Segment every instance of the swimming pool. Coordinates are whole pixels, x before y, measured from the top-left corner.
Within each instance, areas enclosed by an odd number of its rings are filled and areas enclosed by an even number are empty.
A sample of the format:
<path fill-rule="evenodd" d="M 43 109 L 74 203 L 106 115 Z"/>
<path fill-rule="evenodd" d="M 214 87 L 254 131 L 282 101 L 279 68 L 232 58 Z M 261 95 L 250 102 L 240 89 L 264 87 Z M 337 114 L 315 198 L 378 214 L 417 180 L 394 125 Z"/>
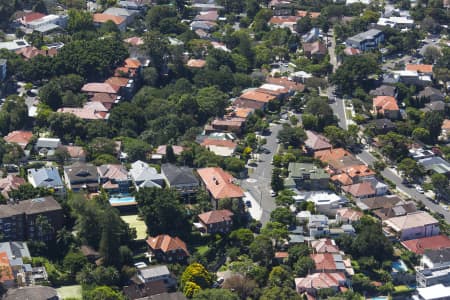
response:
<path fill-rule="evenodd" d="M 407 266 L 406 265 L 402 260 L 400 260 L 392 262 L 392 271 L 395 272 L 407 272 L 408 270 Z"/>
<path fill-rule="evenodd" d="M 131 196 L 124 196 L 120 197 L 111 197 L 109 200 L 110 204 L 113 206 L 121 206 L 132 205 L 136 205 L 135 197 Z"/>
<path fill-rule="evenodd" d="M 386 300 L 389 298 L 387 297 L 382 296 L 380 297 L 370 298 L 370 300 Z"/>

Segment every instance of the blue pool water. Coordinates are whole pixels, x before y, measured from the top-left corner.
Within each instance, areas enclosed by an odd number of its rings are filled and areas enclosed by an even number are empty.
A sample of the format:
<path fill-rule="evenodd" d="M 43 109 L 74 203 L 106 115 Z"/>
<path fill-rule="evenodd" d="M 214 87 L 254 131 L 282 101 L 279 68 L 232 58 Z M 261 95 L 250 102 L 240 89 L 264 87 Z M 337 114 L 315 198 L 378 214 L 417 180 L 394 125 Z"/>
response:
<path fill-rule="evenodd" d="M 380 297 L 370 298 L 370 300 L 386 300 L 389 298 L 387 297 L 381 296 L 383 297 Z"/>
<path fill-rule="evenodd" d="M 109 200 L 110 204 L 114 206 L 115 205 L 132 205 L 136 203 L 135 198 L 136 197 L 130 196 L 126 196 L 124 197 L 111 197 Z"/>
<path fill-rule="evenodd" d="M 392 268 L 394 272 L 407 272 L 407 267 L 403 261 L 401 260 L 396 261 L 392 262 Z"/>

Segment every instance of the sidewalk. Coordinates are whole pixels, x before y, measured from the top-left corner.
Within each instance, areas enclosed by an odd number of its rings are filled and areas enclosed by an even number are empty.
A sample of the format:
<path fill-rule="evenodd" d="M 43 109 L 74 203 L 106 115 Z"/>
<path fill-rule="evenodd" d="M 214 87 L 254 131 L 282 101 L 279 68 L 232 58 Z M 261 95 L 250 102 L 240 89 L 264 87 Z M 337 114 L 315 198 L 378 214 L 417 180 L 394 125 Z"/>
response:
<path fill-rule="evenodd" d="M 262 210 L 257 200 L 248 192 L 244 192 L 244 194 L 245 196 L 243 200 L 245 204 L 246 201 L 250 201 L 251 203 L 251 207 L 249 208 L 247 207 L 248 210 L 253 219 L 260 221 L 262 216 L 263 211 Z"/>

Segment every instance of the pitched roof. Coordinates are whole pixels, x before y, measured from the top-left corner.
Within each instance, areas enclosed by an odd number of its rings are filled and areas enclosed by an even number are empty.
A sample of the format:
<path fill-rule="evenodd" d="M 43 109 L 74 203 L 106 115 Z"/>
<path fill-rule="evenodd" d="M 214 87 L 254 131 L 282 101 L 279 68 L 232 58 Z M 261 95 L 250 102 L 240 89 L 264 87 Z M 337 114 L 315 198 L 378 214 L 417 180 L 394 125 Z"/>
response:
<path fill-rule="evenodd" d="M 192 169 L 187 167 L 181 167 L 171 164 L 163 164 L 161 167 L 161 171 L 164 175 L 171 186 L 182 185 L 198 185 L 199 181 L 194 174 Z"/>
<path fill-rule="evenodd" d="M 450 238 L 445 235 L 435 235 L 437 236 L 427 237 L 404 241 L 401 242 L 404 247 L 413 252 L 417 254 L 423 254 L 426 249 L 437 249 L 446 248 L 450 247 Z"/>
<path fill-rule="evenodd" d="M 328 139 L 322 135 L 310 130 L 306 130 L 307 140 L 306 138 L 305 145 L 309 148 L 310 148 L 314 150 L 318 150 L 331 149 L 332 145 L 330 144 Z"/>
<path fill-rule="evenodd" d="M 344 53 L 349 56 L 358 55 L 362 52 L 359 49 L 351 47 L 347 47 L 344 49 Z"/>
<path fill-rule="evenodd" d="M 71 183 L 72 182 L 80 182 L 78 181 L 84 182 L 98 180 L 98 173 L 97 168 L 93 164 L 81 163 L 78 162 L 69 166 L 65 166 L 64 168 L 64 172 L 67 176 Z"/>
<path fill-rule="evenodd" d="M 107 83 L 87 83 L 82 87 L 81 91 L 84 92 L 101 93 L 116 94 L 120 91 L 120 86 L 114 85 Z"/>
<path fill-rule="evenodd" d="M 303 84 L 293 81 L 286 77 L 272 77 L 270 76 L 266 78 L 266 82 L 268 83 L 280 85 L 291 90 L 296 91 L 302 92 L 303 91 L 305 87 Z"/>
<path fill-rule="evenodd" d="M 353 165 L 349 167 L 346 167 L 340 170 L 346 173 L 352 178 L 357 177 L 372 176 L 376 174 L 376 173 L 367 166 L 362 164 L 357 164 L 359 165 Z"/>
<path fill-rule="evenodd" d="M 30 12 L 25 14 L 21 17 L 21 21 L 24 25 L 25 24 L 41 19 L 46 16 L 45 14 L 37 12 Z"/>
<path fill-rule="evenodd" d="M 253 90 L 243 93 L 240 97 L 241 99 L 254 101 L 256 102 L 267 103 L 275 99 L 276 97 L 267 93 L 262 92 L 254 90 Z"/>
<path fill-rule="evenodd" d="M 446 130 L 450 130 L 450 119 L 445 119 L 443 122 L 442 127 L 441 125 L 441 129 Z"/>
<path fill-rule="evenodd" d="M 14 274 L 11 267 L 8 257 L 6 252 L 0 252 L 0 282 L 3 283 L 7 281 L 11 281 L 14 280 Z"/>
<path fill-rule="evenodd" d="M 338 181 L 341 185 L 346 186 L 344 185 L 349 185 L 353 184 L 353 180 L 345 173 L 341 173 L 336 175 L 335 175 L 330 178 L 333 182 L 334 182 Z"/>
<path fill-rule="evenodd" d="M 124 166 L 120 164 L 105 164 L 98 167 L 97 168 L 98 173 L 101 178 L 107 178 L 111 180 L 112 179 L 118 181 L 124 181 L 128 180 L 128 172 Z"/>
<path fill-rule="evenodd" d="M 8 134 L 8 135 L 4 137 L 4 140 L 8 143 L 15 143 L 19 145 L 24 148 L 30 141 L 33 135 L 32 131 L 28 131 L 16 130 L 9 133 Z"/>
<path fill-rule="evenodd" d="M 184 147 L 176 145 L 172 145 L 172 148 L 175 155 L 179 155 L 184 151 Z M 160 145 L 156 150 L 156 154 L 166 155 L 167 147 L 167 145 Z"/>
<path fill-rule="evenodd" d="M 156 169 L 150 166 L 146 163 L 142 161 L 139 160 L 131 164 L 131 168 L 129 172 L 131 177 L 132 177 L 135 182 L 148 181 L 162 181 L 165 179 L 163 175 L 159 173 Z"/>
<path fill-rule="evenodd" d="M 395 195 L 387 195 L 385 196 L 374 197 L 360 200 L 358 201 L 362 204 L 357 205 L 359 206 L 363 209 L 367 209 L 371 210 L 381 208 L 388 208 L 394 206 L 399 203 L 403 203 L 402 199 Z"/>
<path fill-rule="evenodd" d="M 334 240 L 326 238 L 321 239 L 317 240 L 312 240 L 311 242 L 311 246 L 313 249 L 315 253 L 339 253 L 340 251 Z"/>
<path fill-rule="evenodd" d="M 206 224 L 206 225 L 224 222 L 228 222 L 232 220 L 231 216 L 235 215 L 230 211 L 225 209 L 223 210 L 215 210 L 203 213 L 198 215 L 198 217 L 202 223 Z"/>
<path fill-rule="evenodd" d="M 74 115 L 79 118 L 85 120 L 104 120 L 108 118 L 109 114 L 107 113 L 107 109 L 103 106 L 102 110 L 101 111 L 95 110 L 97 109 L 92 109 L 88 106 L 84 105 L 86 106 L 81 108 L 75 107 L 63 107 L 58 109 L 57 112 L 62 113 L 66 113 Z M 100 102 L 91 102 L 94 103 L 102 103 Z"/>
<path fill-rule="evenodd" d="M 404 215 L 418 211 L 417 210 L 417 209 L 414 202 L 411 201 L 404 204 L 402 204 L 387 208 L 383 208 L 375 210 L 373 213 L 381 219 L 383 220 Z"/>
<path fill-rule="evenodd" d="M 30 59 L 35 57 L 39 55 L 52 57 L 56 55 L 59 49 L 55 48 L 51 48 L 47 50 L 40 50 L 33 46 L 28 46 L 19 49 L 15 51 L 16 54 L 21 55 L 26 59 Z"/>
<path fill-rule="evenodd" d="M 62 210 L 61 206 L 51 195 L 46 197 L 38 198 L 20 201 L 15 204 L 8 204 L 0 205 L 0 218 L 5 218 L 13 216 L 20 214 L 25 214 L 29 215 L 42 213 L 52 211 L 57 211 Z"/>
<path fill-rule="evenodd" d="M 54 288 L 46 286 L 27 286 L 19 288 L 9 289 L 3 299 L 6 300 L 11 300 L 34 299 L 44 300 L 52 299 L 57 299 L 58 297 L 57 292 Z"/>
<path fill-rule="evenodd" d="M 164 235 L 159 235 L 155 237 L 148 237 L 147 241 L 146 241 L 149 246 L 154 250 L 160 250 L 165 253 L 172 251 L 180 250 L 182 251 L 188 256 L 190 255 L 186 245 L 180 238 L 176 237 L 171 237 L 170 235 L 162 234 Z"/>
<path fill-rule="evenodd" d="M 318 54 L 326 54 L 327 52 L 327 48 L 325 44 L 319 41 L 314 41 L 316 42 L 308 43 L 303 43 L 303 49 L 305 52 L 309 52 L 311 55 Z"/>
<path fill-rule="evenodd" d="M 8 199 L 9 198 L 8 193 L 13 190 L 17 190 L 20 186 L 26 183 L 26 180 L 20 177 L 15 175 L 10 174 L 6 177 L 0 179 L 0 187 L 1 193 L 4 197 Z"/>
<path fill-rule="evenodd" d="M 295 23 L 301 18 L 297 16 L 272 16 L 270 20 L 269 21 L 270 24 L 276 24 L 291 23 Z"/>
<path fill-rule="evenodd" d="M 191 68 L 202 68 L 206 66 L 206 60 L 200 59 L 191 59 L 187 61 L 187 66 Z"/>
<path fill-rule="evenodd" d="M 387 110 L 392 111 L 398 111 L 399 109 L 397 102 L 395 98 L 391 96 L 378 96 L 373 99 L 373 106 L 376 108 L 377 112 L 382 113 Z"/>
<path fill-rule="evenodd" d="M 396 217 L 385 220 L 383 223 L 390 227 L 394 230 L 398 232 L 407 229 L 415 228 L 433 224 L 438 224 L 438 221 L 432 216 L 428 213 L 424 211 L 416 211 L 418 212 L 411 213 L 404 216 Z"/>
<path fill-rule="evenodd" d="M 297 16 L 302 17 L 304 17 L 309 16 L 309 17 L 314 19 L 319 17 L 320 16 L 320 12 L 313 12 L 301 10 L 298 10 L 297 12 Z"/>
<path fill-rule="evenodd" d="M 433 67 L 432 65 L 424 64 L 407 64 L 405 68 L 408 71 L 416 71 L 420 73 L 432 73 L 433 71 Z"/>
<path fill-rule="evenodd" d="M 214 199 L 236 198 L 240 198 L 244 196 L 243 190 L 237 185 L 233 184 L 234 178 L 233 176 L 226 172 L 221 168 L 215 167 L 210 168 L 206 168 L 198 169 L 197 171 L 203 182 L 208 190 L 212 195 Z"/>
<path fill-rule="evenodd" d="M 234 149 L 237 147 L 237 143 L 234 142 L 230 140 L 222 140 L 206 138 L 207 139 L 204 139 L 201 145 L 206 147 L 209 146 L 224 147 L 232 149 Z"/>
<path fill-rule="evenodd" d="M 140 37 L 138 37 L 134 36 L 136 37 L 131 37 L 124 40 L 124 42 L 125 42 L 134 46 L 139 46 L 144 44 L 144 40 Z"/>
<path fill-rule="evenodd" d="M 310 256 L 313 260 L 315 264 L 315 269 L 319 271 L 332 270 L 337 270 L 337 267 L 334 256 L 332 253 L 319 253 L 315 254 L 311 254 Z"/>
<path fill-rule="evenodd" d="M 32 177 L 33 183 L 34 186 L 37 187 L 54 188 L 63 186 L 63 183 L 58 171 L 58 169 L 54 167 L 43 167 L 45 168 L 35 169 L 28 169 L 28 174 L 29 178 Z"/>
<path fill-rule="evenodd" d="M 372 186 L 369 182 L 364 182 L 360 183 L 354 184 L 351 185 L 342 187 L 342 191 L 343 190 L 348 193 L 355 197 L 361 197 L 373 195 L 375 194 L 375 191 Z"/>
<path fill-rule="evenodd" d="M 342 209 L 338 209 L 336 214 L 338 214 L 342 217 L 341 218 L 352 221 L 358 221 L 364 214 L 363 212 L 359 211 L 349 208 L 340 208 Z"/>
<path fill-rule="evenodd" d="M 83 147 L 79 146 L 74 146 L 68 145 L 70 146 L 64 146 L 68 153 L 71 158 L 85 158 L 87 154 Z"/>
<path fill-rule="evenodd" d="M 382 85 L 373 90 L 371 90 L 369 94 L 375 96 L 395 96 L 396 92 L 396 87 L 388 85 Z"/>
<path fill-rule="evenodd" d="M 325 150 L 318 151 L 314 153 L 314 158 L 316 158 L 322 161 L 323 162 L 327 162 L 333 160 L 338 160 L 343 158 L 344 157 L 349 156 L 353 156 L 351 153 L 346 150 L 342 148 L 337 148 L 333 149 Z"/>
<path fill-rule="evenodd" d="M 219 15 L 217 10 L 209 10 L 211 11 L 198 12 L 200 13 L 195 16 L 194 20 L 199 21 L 215 21 L 218 19 Z"/>
<path fill-rule="evenodd" d="M 450 247 L 446 247 L 448 248 L 434 249 L 426 249 L 424 253 L 424 257 L 426 255 L 428 259 L 432 262 L 437 263 L 446 262 L 450 262 Z"/>
<path fill-rule="evenodd" d="M 128 58 L 124 60 L 126 61 L 125 62 L 124 67 L 132 69 L 139 69 L 137 68 L 141 67 L 141 62 L 137 59 L 132 58 Z"/>
<path fill-rule="evenodd" d="M 93 19 L 94 23 L 105 23 L 109 21 L 112 21 L 114 24 L 119 25 L 126 21 L 126 18 L 120 16 L 116 16 L 107 14 L 99 13 L 97 13 L 93 15 Z"/>
<path fill-rule="evenodd" d="M 344 273 L 337 272 L 333 273 L 318 273 L 310 274 L 305 277 L 295 278 L 295 283 L 297 291 L 302 291 L 312 289 L 319 290 L 317 289 L 335 288 L 340 286 L 340 283 L 346 280 Z"/>
<path fill-rule="evenodd" d="M 261 109 L 263 108 L 265 103 L 263 102 L 258 102 L 251 100 L 239 98 L 237 98 L 233 103 L 234 106 L 238 107 L 249 108 L 254 110 L 257 109 Z"/>

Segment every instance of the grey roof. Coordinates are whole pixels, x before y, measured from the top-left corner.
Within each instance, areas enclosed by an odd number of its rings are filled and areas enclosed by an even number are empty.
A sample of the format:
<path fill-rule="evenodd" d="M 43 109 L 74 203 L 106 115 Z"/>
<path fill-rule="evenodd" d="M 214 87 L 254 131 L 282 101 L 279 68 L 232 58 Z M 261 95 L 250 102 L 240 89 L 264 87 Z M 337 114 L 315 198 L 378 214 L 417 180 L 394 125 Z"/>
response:
<path fill-rule="evenodd" d="M 0 243 L 0 252 L 6 252 L 8 256 L 8 258 L 16 257 L 17 258 L 27 257 L 31 257 L 29 250 L 27 246 L 26 242 L 14 241 L 10 241 L 12 242 L 6 242 Z"/>
<path fill-rule="evenodd" d="M 28 176 L 31 176 L 34 182 L 36 188 L 37 187 L 43 187 L 48 188 L 57 187 L 61 187 L 63 184 L 62 180 L 60 176 L 57 168 L 51 167 L 47 167 L 49 168 L 33 169 L 29 169 L 28 172 Z"/>
<path fill-rule="evenodd" d="M 45 148 L 56 149 L 61 143 L 60 139 L 58 138 L 39 138 L 36 143 L 36 147 L 39 148 Z"/>
<path fill-rule="evenodd" d="M 310 163 L 289 163 L 288 169 L 290 178 L 291 177 L 302 177 L 306 175 L 304 174 L 309 174 L 310 179 L 328 179 L 331 177 L 330 176 L 324 169 L 316 167 L 314 164 Z"/>
<path fill-rule="evenodd" d="M 441 100 L 441 101 L 445 99 L 445 95 L 439 90 L 435 88 L 431 87 L 425 87 L 425 89 L 420 92 L 419 91 L 418 97 L 421 98 L 431 98 L 431 97 L 436 100 Z"/>
<path fill-rule="evenodd" d="M 395 87 L 388 85 L 382 85 L 377 88 L 373 90 L 370 91 L 370 95 L 377 96 L 395 96 L 396 92 L 396 87 Z"/>
<path fill-rule="evenodd" d="M 92 164 L 88 164 L 79 162 L 74 164 L 73 165 L 64 167 L 64 171 L 71 183 L 97 181 L 99 176 L 98 174 L 97 167 Z"/>
<path fill-rule="evenodd" d="M 445 248 L 441 249 L 426 249 L 424 252 L 424 256 L 427 256 L 430 261 L 434 263 L 439 263 L 450 262 L 450 248 Z"/>
<path fill-rule="evenodd" d="M 116 16 L 128 17 L 133 15 L 137 13 L 136 11 L 125 9 L 127 8 L 111 7 L 109 8 L 102 13 L 104 14 Z"/>
<path fill-rule="evenodd" d="M 360 200 L 357 202 L 357 206 L 362 209 L 365 210 L 371 210 L 381 208 L 388 208 L 394 206 L 399 203 L 403 203 L 402 199 L 395 195 L 388 195 L 386 196 L 382 196 L 369 198 Z"/>
<path fill-rule="evenodd" d="M 446 106 L 446 104 L 442 101 L 435 101 L 425 104 L 425 106 L 424 110 L 437 111 L 444 111 Z"/>
<path fill-rule="evenodd" d="M 162 276 L 169 276 L 170 272 L 166 265 L 160 265 L 156 266 L 151 266 L 140 269 L 138 271 L 139 276 L 140 276 L 145 279 L 149 279 Z"/>
<path fill-rule="evenodd" d="M 137 300 L 187 300 L 183 293 L 179 292 L 169 293 L 165 292 L 167 293 L 163 293 L 146 297 L 142 298 L 134 299 Z"/>
<path fill-rule="evenodd" d="M 376 129 L 391 129 L 396 127 L 395 124 L 389 119 L 384 118 L 380 119 L 376 119 L 371 122 L 370 123 L 374 125 Z"/>
<path fill-rule="evenodd" d="M 449 173 L 450 171 L 450 163 L 443 159 L 443 158 L 436 156 L 432 157 L 419 160 L 418 162 L 423 165 L 423 166 L 427 171 L 431 170 L 437 173 L 444 174 Z"/>
<path fill-rule="evenodd" d="M 298 243 L 304 243 L 305 239 L 306 238 L 302 235 L 294 234 L 289 234 L 289 243 L 293 244 Z"/>
<path fill-rule="evenodd" d="M 49 24 L 45 24 L 40 26 L 33 30 L 43 33 L 46 33 L 56 29 L 60 28 L 60 26 L 56 24 L 51 23 Z"/>
<path fill-rule="evenodd" d="M 377 29 L 370 29 L 370 30 L 363 32 L 349 38 L 349 40 L 353 41 L 354 42 L 363 42 L 361 41 L 372 39 L 382 32 L 383 31 L 381 31 Z"/>
<path fill-rule="evenodd" d="M 55 300 L 59 299 L 57 293 L 55 289 L 47 286 L 29 286 L 27 287 L 17 288 L 13 289 L 9 289 L 3 299 L 6 300 Z"/>
<path fill-rule="evenodd" d="M 157 180 L 155 181 L 160 181 L 165 179 L 165 177 L 161 174 L 159 174 L 155 168 L 151 167 L 146 163 L 142 161 L 139 160 L 131 164 L 130 175 L 135 182 L 141 182 L 149 180 L 152 181 Z"/>
<path fill-rule="evenodd" d="M 46 197 L 20 201 L 14 204 L 8 204 L 0 205 L 0 218 L 6 218 L 22 214 L 26 214 L 29 215 L 42 213 L 52 211 L 62 210 L 61 206 L 51 195 Z"/>
<path fill-rule="evenodd" d="M 171 164 L 163 164 L 161 167 L 161 172 L 167 179 L 171 186 L 182 185 L 198 185 L 199 181 L 194 174 L 192 169 L 187 167 L 179 167 L 175 165 Z"/>

